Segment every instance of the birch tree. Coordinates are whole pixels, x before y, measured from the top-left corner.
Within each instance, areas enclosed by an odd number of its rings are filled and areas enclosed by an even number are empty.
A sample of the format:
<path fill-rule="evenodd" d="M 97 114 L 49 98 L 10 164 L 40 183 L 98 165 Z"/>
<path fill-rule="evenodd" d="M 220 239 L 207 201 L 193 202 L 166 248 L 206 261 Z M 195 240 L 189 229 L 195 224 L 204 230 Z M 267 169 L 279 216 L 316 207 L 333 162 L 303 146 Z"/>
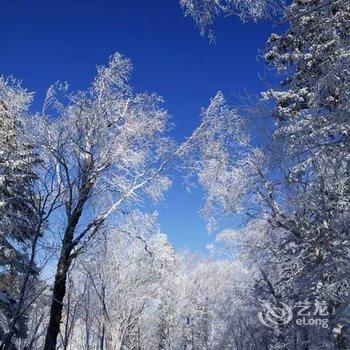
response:
<path fill-rule="evenodd" d="M 36 118 L 34 123 L 35 139 L 47 168 L 51 168 L 51 176 L 55 181 L 55 188 L 59 196 L 61 207 L 51 223 L 59 217 L 63 219 L 63 224 L 58 226 L 62 233 L 57 236 L 61 241 L 61 251 L 59 255 L 53 291 L 49 323 L 44 349 L 55 349 L 60 326 L 68 272 L 74 259 L 85 246 L 100 230 L 108 219 L 114 214 L 119 214 L 130 205 L 141 202 L 145 195 L 157 200 L 171 182 L 161 173 L 173 148 L 168 138 L 164 136 L 168 128 L 168 117 L 166 112 L 161 106 L 162 100 L 158 95 L 145 93 L 135 94 L 127 83 L 131 69 L 131 62 L 117 54 L 111 57 L 108 66 L 98 68 L 97 74 L 90 88 L 84 92 L 69 93 L 65 91 L 63 101 L 54 92 L 54 88 L 49 89 L 43 110 L 43 116 Z M 48 116 L 55 106 L 54 116 Z"/>

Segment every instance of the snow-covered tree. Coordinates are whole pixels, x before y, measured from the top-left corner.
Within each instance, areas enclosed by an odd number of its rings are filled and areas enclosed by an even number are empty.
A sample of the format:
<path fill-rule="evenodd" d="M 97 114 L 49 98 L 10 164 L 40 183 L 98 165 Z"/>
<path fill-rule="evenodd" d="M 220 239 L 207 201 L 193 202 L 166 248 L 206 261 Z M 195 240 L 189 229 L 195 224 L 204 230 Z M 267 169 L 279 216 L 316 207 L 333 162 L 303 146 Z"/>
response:
<path fill-rule="evenodd" d="M 70 342 L 69 349 L 80 349 L 84 347 L 106 349 L 135 349 L 146 348 L 148 330 L 151 326 L 148 317 L 148 310 L 153 309 L 154 302 L 157 298 L 162 283 L 172 265 L 174 258 L 172 249 L 167 249 L 168 245 L 165 235 L 161 234 L 157 225 L 155 215 L 133 212 L 130 217 L 126 218 L 126 222 L 120 225 L 120 229 L 109 228 L 95 245 L 79 258 L 77 269 L 72 274 L 78 306 L 76 324 L 72 327 L 73 341 Z M 65 322 L 69 321 L 66 309 L 65 312 Z M 88 312 L 90 317 L 85 317 Z"/>
<path fill-rule="evenodd" d="M 229 215 L 236 215 L 236 220 L 242 223 L 243 229 L 232 229 L 224 232 L 218 237 L 231 244 L 225 243 L 225 253 L 236 258 L 243 256 L 245 262 L 256 267 L 256 297 L 295 304 L 299 300 L 327 302 L 329 306 L 331 328 L 316 330 L 290 325 L 270 339 L 277 346 L 303 347 L 307 342 L 319 346 L 323 344 L 333 347 L 332 328 L 340 347 L 346 346 L 346 329 L 348 316 L 348 250 L 348 220 L 345 214 L 348 203 L 346 159 L 346 151 L 327 152 L 323 147 L 345 147 L 346 137 L 341 134 L 329 137 L 334 141 L 326 146 L 315 139 L 314 147 L 310 148 L 310 143 L 302 141 L 302 136 L 290 137 L 285 131 L 295 119 L 288 123 L 288 113 L 281 123 L 277 118 L 271 139 L 266 134 L 264 144 L 253 146 L 247 127 L 247 121 L 234 109 L 226 105 L 220 92 L 203 113 L 203 121 L 197 141 L 198 150 L 189 152 L 191 171 L 195 172 L 206 193 L 206 203 L 202 212 L 210 221 Z M 309 153 L 308 167 L 303 168 L 304 157 Z M 295 153 L 297 148 L 304 150 L 299 154 Z M 299 129 L 303 133 L 304 122 Z M 340 129 L 346 133 L 343 125 Z"/>
<path fill-rule="evenodd" d="M 13 336 L 21 338 L 26 336 L 26 320 L 25 313 L 19 312 L 20 299 L 24 298 L 23 282 L 35 273 L 35 267 L 31 262 L 30 257 L 27 253 L 38 233 L 37 229 L 40 215 L 37 209 L 35 193 L 33 186 L 35 178 L 34 168 L 38 162 L 38 158 L 35 153 L 34 146 L 27 141 L 25 135 L 26 131 L 22 125 L 26 116 L 32 95 L 22 88 L 19 82 L 12 78 L 6 79 L 0 76 L 0 269 L 0 291 L 1 295 L 0 302 L 0 337 L 3 341 L 4 350 L 11 345 L 11 340 Z"/>
<path fill-rule="evenodd" d="M 58 84 L 48 89 L 42 112 L 25 119 L 31 97 L 15 80 L 0 78 L 0 324 L 1 350 L 16 346 L 20 349 L 71 350 L 84 349 L 157 350 L 198 349 L 214 350 L 231 349 L 347 349 L 349 345 L 350 294 L 349 180 L 350 48 L 349 2 L 345 0 L 293 0 L 286 10 L 285 20 L 291 24 L 284 34 L 270 36 L 264 57 L 272 69 L 282 77 L 282 84 L 263 93 L 264 99 L 276 103 L 273 112 L 257 116 L 227 104 L 222 93 L 218 92 L 203 111 L 201 123 L 187 140 L 176 147 L 168 137 L 169 119 L 158 94 L 134 93 L 129 83 L 132 64 L 118 53 L 112 56 L 107 66 L 100 67 L 88 90 L 69 93 L 67 84 Z M 208 221 L 209 230 L 217 230 L 231 221 L 221 219 L 231 215 L 234 221 L 218 234 L 212 247 L 216 260 L 184 252 L 176 254 L 156 224 L 156 214 L 144 214 L 137 210 L 149 200 L 158 201 L 171 183 L 164 173 L 169 163 L 182 156 L 189 180 L 195 178 L 204 190 L 205 200 L 201 213 Z M 210 26 L 218 15 L 236 15 L 243 20 L 273 17 L 282 9 L 283 1 L 275 0 L 180 0 L 186 15 L 192 16 L 202 33 L 211 35 Z M 298 326 L 294 322 L 268 329 L 258 320 L 259 300 L 294 304 L 302 300 L 327 303 L 329 329 Z M 53 256 L 58 262 L 43 273 L 48 282 L 32 281 L 32 275 Z M 55 274 L 52 293 L 43 293 L 49 288 L 52 269 Z"/>
<path fill-rule="evenodd" d="M 246 123 L 235 110 L 226 106 L 221 94 L 217 95 L 203 114 L 204 124 L 213 125 L 200 135 L 202 145 L 191 164 L 206 191 L 207 197 L 203 213 L 209 218 L 240 213 L 250 223 L 242 230 L 230 230 L 223 233 L 221 237 L 230 237 L 231 244 L 224 249 L 231 255 L 241 253 L 259 268 L 264 293 L 272 298 L 288 300 L 293 303 L 299 300 L 326 301 L 330 315 L 330 329 L 319 332 L 308 329 L 291 330 L 287 327 L 282 340 L 277 337 L 275 346 L 295 346 L 295 334 L 298 333 L 298 346 L 336 346 L 346 348 L 348 340 L 349 308 L 349 229 L 349 116 L 349 2 L 341 1 L 294 1 L 286 10 L 285 18 L 291 25 L 283 35 L 272 34 L 268 42 L 265 57 L 268 62 L 283 78 L 280 88 L 272 89 L 264 93 L 264 97 L 275 99 L 276 108 L 269 123 L 272 132 L 263 135 L 264 145 L 257 144 L 256 132 L 247 132 Z M 202 18 L 212 21 L 213 11 Z"/>
<path fill-rule="evenodd" d="M 173 151 L 172 143 L 165 135 L 168 128 L 168 113 L 161 107 L 162 99 L 155 94 L 133 93 L 131 88 L 127 83 L 131 69 L 130 61 L 117 54 L 112 56 L 107 66 L 98 68 L 97 75 L 88 91 L 68 94 L 62 87 L 61 91 L 66 96 L 60 100 L 54 93 L 54 88 L 49 89 L 43 110 L 45 115 L 33 119 L 33 136 L 39 148 L 46 168 L 51 169 L 51 174 L 44 180 L 54 181 L 52 186 L 59 199 L 60 206 L 49 224 L 56 225 L 57 217 L 63 218 L 64 223 L 55 229 L 62 231 L 61 248 L 54 285 L 50 321 L 48 327 L 45 350 L 54 349 L 59 331 L 63 300 L 65 295 L 67 274 L 73 260 L 84 248 L 100 231 L 113 214 L 122 214 L 129 206 L 140 202 L 147 196 L 154 200 L 158 200 L 171 183 L 162 173 Z M 46 115 L 56 106 L 55 118 L 50 118 Z"/>
<path fill-rule="evenodd" d="M 179 0 L 186 16 L 191 16 L 199 28 L 201 35 L 208 35 L 213 40 L 213 34 L 210 29 L 210 27 L 213 23 L 216 17 L 221 16 L 227 16 L 234 15 L 239 17 L 242 21 L 251 20 L 255 21 L 263 19 L 272 18 L 277 15 L 282 13 L 284 2 L 283 0 Z"/>
<path fill-rule="evenodd" d="M 346 1 L 294 1 L 287 9 L 286 16 L 290 23 L 290 27 L 286 33 L 280 36 L 273 34 L 269 40 L 265 57 L 278 72 L 284 75 L 281 89 L 267 91 L 264 96 L 275 98 L 277 106 L 275 111 L 276 129 L 274 137 L 283 148 L 284 163 L 283 170 L 289 192 L 288 200 L 290 208 L 287 224 L 292 232 L 290 239 L 295 245 L 292 256 L 300 256 L 298 269 L 294 275 L 293 280 L 298 291 L 307 297 L 327 301 L 332 317 L 332 325 L 340 347 L 344 347 L 348 336 L 349 310 L 349 232 L 349 221 L 348 217 L 350 200 L 349 183 L 349 127 L 350 47 L 349 43 L 350 31 L 349 22 L 350 4 Z"/>

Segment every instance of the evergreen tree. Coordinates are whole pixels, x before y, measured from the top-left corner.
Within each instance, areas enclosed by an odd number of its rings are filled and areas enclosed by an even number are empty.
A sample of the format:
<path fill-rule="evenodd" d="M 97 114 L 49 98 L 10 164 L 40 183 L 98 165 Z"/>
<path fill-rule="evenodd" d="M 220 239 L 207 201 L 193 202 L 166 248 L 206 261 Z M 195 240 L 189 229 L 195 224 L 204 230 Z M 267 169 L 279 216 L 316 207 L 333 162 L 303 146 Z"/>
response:
<path fill-rule="evenodd" d="M 286 15 L 291 27 L 282 36 L 272 35 L 268 42 L 268 49 L 265 57 L 284 77 L 281 88 L 268 91 L 265 95 L 276 99 L 277 107 L 275 111 L 276 129 L 274 141 L 282 145 L 283 174 L 286 180 L 285 184 L 289 195 L 289 214 L 285 221 L 290 233 L 286 240 L 292 249 L 286 252 L 285 260 L 292 261 L 298 259 L 298 268 L 287 276 L 281 276 L 286 286 L 286 280 L 290 280 L 293 291 L 298 298 L 327 301 L 332 323 L 331 328 L 340 348 L 344 348 L 350 311 L 349 306 L 349 255 L 350 248 L 348 215 L 350 207 L 349 185 L 350 83 L 350 2 L 341 0 L 332 1 L 324 0 L 295 0 L 287 10 Z"/>
<path fill-rule="evenodd" d="M 33 167 L 38 162 L 32 146 L 24 140 L 24 130 L 21 120 L 26 113 L 32 96 L 21 88 L 19 83 L 13 79 L 5 79 L 1 77 L 0 82 L 0 269 L 0 334 L 2 339 L 15 313 L 23 276 L 28 272 L 28 258 L 26 251 L 33 237 L 38 218 L 32 186 L 35 178 Z M 14 331 L 17 337 L 26 337 L 25 315 L 17 315 L 16 327 Z"/>

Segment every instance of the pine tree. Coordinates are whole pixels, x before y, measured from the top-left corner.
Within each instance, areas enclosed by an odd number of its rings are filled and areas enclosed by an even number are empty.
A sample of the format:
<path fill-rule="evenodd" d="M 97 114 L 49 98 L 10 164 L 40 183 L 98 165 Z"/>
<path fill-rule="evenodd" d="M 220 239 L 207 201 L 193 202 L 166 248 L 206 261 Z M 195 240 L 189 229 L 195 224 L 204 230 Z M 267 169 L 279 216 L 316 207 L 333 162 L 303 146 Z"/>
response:
<path fill-rule="evenodd" d="M 32 96 L 21 88 L 19 83 L 13 79 L 0 78 L 0 264 L 1 268 L 0 275 L 0 311 L 1 315 L 0 334 L 2 339 L 15 312 L 23 277 L 28 272 L 28 258 L 26 251 L 34 234 L 33 229 L 36 225 L 38 217 L 34 203 L 35 199 L 33 195 L 32 186 L 35 176 L 33 169 L 38 160 L 31 145 L 24 140 L 24 130 L 21 120 L 27 111 Z M 26 330 L 25 323 L 26 319 L 25 315 L 18 315 L 14 332 L 17 337 L 25 337 Z"/>
<path fill-rule="evenodd" d="M 284 78 L 281 88 L 269 91 L 264 95 L 275 98 L 277 105 L 275 112 L 276 127 L 275 141 L 282 145 L 284 174 L 289 195 L 289 212 L 287 225 L 293 232 L 287 240 L 293 248 L 285 260 L 294 261 L 298 256 L 298 269 L 287 277 L 298 298 L 327 301 L 333 323 L 332 328 L 340 348 L 344 348 L 349 316 L 349 255 L 350 247 L 348 214 L 350 207 L 349 185 L 350 85 L 350 2 L 342 0 L 331 1 L 325 0 L 295 0 L 287 10 L 286 16 L 290 23 L 290 28 L 282 36 L 272 35 L 268 42 L 268 49 L 265 57 Z"/>

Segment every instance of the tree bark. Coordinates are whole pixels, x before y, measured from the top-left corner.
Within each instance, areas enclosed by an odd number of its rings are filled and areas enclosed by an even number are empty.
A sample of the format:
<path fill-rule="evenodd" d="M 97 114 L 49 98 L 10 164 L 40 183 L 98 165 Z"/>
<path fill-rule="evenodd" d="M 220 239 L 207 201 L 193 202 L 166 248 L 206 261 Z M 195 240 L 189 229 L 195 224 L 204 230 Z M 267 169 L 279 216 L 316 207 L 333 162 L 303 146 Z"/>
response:
<path fill-rule="evenodd" d="M 71 251 L 71 243 L 72 239 L 65 237 L 64 242 L 62 246 L 61 253 L 56 273 L 54 286 L 53 291 L 53 296 L 50 311 L 50 318 L 45 340 L 44 350 L 55 350 L 56 348 L 57 339 L 60 329 L 60 325 L 62 316 L 63 302 L 66 291 L 66 286 L 68 271 L 71 264 L 71 259 L 70 255 Z M 70 235 L 67 229 L 65 236 Z"/>
<path fill-rule="evenodd" d="M 71 211 L 71 201 L 67 208 L 68 218 L 67 226 L 63 237 L 62 246 L 56 272 L 50 311 L 50 318 L 45 340 L 44 350 L 56 350 L 57 339 L 60 329 L 60 325 L 62 316 L 63 302 L 66 291 L 66 286 L 69 269 L 73 258 L 71 254 L 74 247 L 73 240 L 74 242 L 74 234 L 83 211 L 84 206 L 89 197 L 90 191 L 93 185 L 93 181 L 90 181 L 86 175 L 83 178 L 77 203 L 74 209 Z M 85 169 L 90 168 L 90 166 L 85 166 Z"/>

